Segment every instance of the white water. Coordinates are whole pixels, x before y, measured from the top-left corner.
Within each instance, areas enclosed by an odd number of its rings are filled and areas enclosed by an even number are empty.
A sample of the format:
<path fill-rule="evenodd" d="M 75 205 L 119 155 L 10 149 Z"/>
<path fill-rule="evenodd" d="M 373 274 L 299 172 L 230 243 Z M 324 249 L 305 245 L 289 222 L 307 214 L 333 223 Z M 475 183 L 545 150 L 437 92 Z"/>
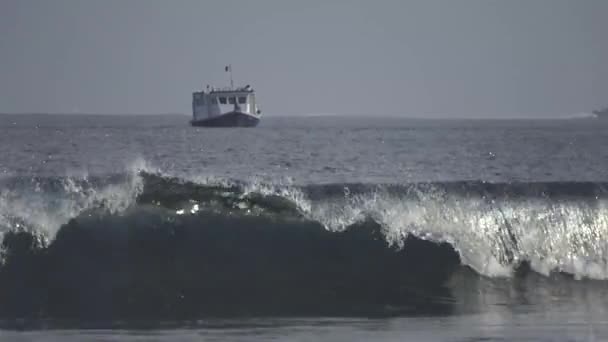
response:
<path fill-rule="evenodd" d="M 12 230 L 26 230 L 35 232 L 48 241 L 52 241 L 59 229 L 71 219 L 76 217 L 87 210 L 103 208 L 112 214 L 117 214 L 123 211 L 133 204 L 138 196 L 143 190 L 143 180 L 139 175 L 139 170 L 146 169 L 145 162 L 138 160 L 126 169 L 127 178 L 122 182 L 117 184 L 108 184 L 98 188 L 92 185 L 86 173 L 76 176 L 68 177 L 61 179 L 61 192 L 45 193 L 37 181 L 33 181 L 30 187 L 24 189 L 0 191 L 0 233 Z"/>

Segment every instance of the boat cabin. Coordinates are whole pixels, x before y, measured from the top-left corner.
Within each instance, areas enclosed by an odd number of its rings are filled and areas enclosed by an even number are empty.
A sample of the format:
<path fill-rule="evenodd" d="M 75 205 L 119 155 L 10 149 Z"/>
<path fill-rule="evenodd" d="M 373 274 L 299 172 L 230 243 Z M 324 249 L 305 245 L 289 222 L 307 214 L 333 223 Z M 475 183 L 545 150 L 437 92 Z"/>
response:
<path fill-rule="evenodd" d="M 249 86 L 234 89 L 230 88 L 222 89 L 210 88 L 208 87 L 207 91 L 194 92 L 192 105 L 193 107 L 193 120 L 201 120 L 211 118 L 232 112 L 238 112 L 244 114 L 255 116 L 259 116 L 259 110 L 257 109 L 254 90 Z"/>

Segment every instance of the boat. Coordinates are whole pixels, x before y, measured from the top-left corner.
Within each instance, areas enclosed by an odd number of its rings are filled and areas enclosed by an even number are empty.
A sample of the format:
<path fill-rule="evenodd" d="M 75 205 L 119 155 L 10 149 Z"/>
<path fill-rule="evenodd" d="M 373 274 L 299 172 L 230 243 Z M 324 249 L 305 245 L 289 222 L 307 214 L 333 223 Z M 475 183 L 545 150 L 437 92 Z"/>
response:
<path fill-rule="evenodd" d="M 600 110 L 595 110 L 592 112 L 595 116 L 597 118 L 601 118 L 603 119 L 608 118 L 608 107 L 606 107 Z"/>
<path fill-rule="evenodd" d="M 257 126 L 261 118 L 261 112 L 257 106 L 254 89 L 249 85 L 242 87 L 234 87 L 234 83 L 232 77 L 232 66 L 230 65 L 225 67 L 225 71 L 230 73 L 230 87 L 224 88 L 218 88 L 207 86 L 206 90 L 193 92 L 192 105 L 193 117 L 191 121 L 191 126 L 214 127 L 253 127 Z"/>

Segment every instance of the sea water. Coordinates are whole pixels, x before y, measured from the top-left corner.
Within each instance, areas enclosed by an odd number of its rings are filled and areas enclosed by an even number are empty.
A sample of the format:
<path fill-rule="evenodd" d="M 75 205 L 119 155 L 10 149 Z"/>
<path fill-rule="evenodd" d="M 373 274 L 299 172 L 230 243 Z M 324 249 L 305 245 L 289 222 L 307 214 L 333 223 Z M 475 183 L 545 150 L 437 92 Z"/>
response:
<path fill-rule="evenodd" d="M 602 340 L 608 338 L 608 167 L 608 122 L 592 119 L 532 120 L 418 120 L 377 116 L 265 117 L 258 128 L 190 128 L 187 116 L 0 115 L 0 232 L 2 236 L 0 279 L 0 338 L 28 340 L 295 340 L 382 341 L 405 340 Z"/>

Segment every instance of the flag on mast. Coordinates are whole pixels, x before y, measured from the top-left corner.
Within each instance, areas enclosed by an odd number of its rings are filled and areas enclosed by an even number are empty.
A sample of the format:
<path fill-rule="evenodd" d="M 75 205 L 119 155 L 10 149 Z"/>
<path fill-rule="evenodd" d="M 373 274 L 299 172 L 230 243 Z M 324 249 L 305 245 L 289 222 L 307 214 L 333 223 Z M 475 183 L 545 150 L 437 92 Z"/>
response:
<path fill-rule="evenodd" d="M 227 72 L 231 71 L 231 65 L 227 65 L 226 67 L 225 65 L 225 72 Z"/>

